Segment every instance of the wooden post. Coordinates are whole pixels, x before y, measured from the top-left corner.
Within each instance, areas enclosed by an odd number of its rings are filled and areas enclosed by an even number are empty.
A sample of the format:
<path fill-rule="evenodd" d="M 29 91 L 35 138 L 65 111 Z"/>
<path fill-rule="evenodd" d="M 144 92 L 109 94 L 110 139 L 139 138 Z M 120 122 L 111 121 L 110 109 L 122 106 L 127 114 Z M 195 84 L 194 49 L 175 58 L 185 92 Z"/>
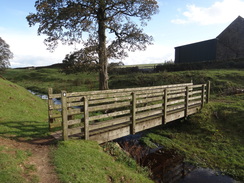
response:
<path fill-rule="evenodd" d="M 207 94 L 206 99 L 206 103 L 208 103 L 210 99 L 210 86 L 211 82 L 209 81 L 208 80 L 207 87 L 207 91 L 206 96 Z"/>
<path fill-rule="evenodd" d="M 185 99 L 185 117 L 189 116 L 188 115 L 188 111 L 189 99 L 189 86 L 186 86 Z"/>
<path fill-rule="evenodd" d="M 63 129 L 62 134 L 63 136 L 63 140 L 68 140 L 68 118 L 67 103 L 67 92 L 65 91 L 61 91 L 61 101 L 62 105 L 61 103 L 62 107 L 62 127 Z"/>
<path fill-rule="evenodd" d="M 204 101 L 205 89 L 205 85 L 203 83 L 202 87 L 201 100 L 201 107 L 202 109 L 204 105 Z"/>
<path fill-rule="evenodd" d="M 168 90 L 169 89 L 165 88 L 164 93 L 164 100 L 163 115 L 163 124 L 166 124 L 167 116 L 167 100 Z"/>
<path fill-rule="evenodd" d="M 55 119 L 51 118 L 52 113 L 52 109 L 51 109 L 53 106 L 53 101 L 51 97 L 50 99 L 50 95 L 53 94 L 53 89 L 52 88 L 48 88 L 48 116 L 49 122 L 48 120 L 49 124 L 49 132 L 51 129 L 51 122 L 52 124 L 54 120 Z"/>
<path fill-rule="evenodd" d="M 88 105 L 89 107 L 88 101 L 88 97 L 86 96 L 84 96 L 84 130 L 85 140 L 89 140 L 89 114 Z"/>
<path fill-rule="evenodd" d="M 135 129 L 136 125 L 136 94 L 134 91 L 132 94 L 132 100 L 131 104 L 132 102 L 132 107 L 131 112 L 132 118 L 131 133 L 132 134 L 134 135 L 136 133 Z"/>

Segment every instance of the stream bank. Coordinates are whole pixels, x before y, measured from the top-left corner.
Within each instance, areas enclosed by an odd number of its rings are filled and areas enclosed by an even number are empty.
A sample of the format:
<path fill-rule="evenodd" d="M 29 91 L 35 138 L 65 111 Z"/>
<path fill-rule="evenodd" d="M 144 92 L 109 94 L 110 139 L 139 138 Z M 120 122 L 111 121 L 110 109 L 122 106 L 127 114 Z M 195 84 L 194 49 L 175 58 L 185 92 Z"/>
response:
<path fill-rule="evenodd" d="M 235 180 L 229 176 L 221 174 L 222 173 L 208 168 L 197 167 L 189 163 L 185 162 L 185 159 L 183 155 L 173 149 L 167 149 L 162 146 L 158 146 L 157 148 L 153 148 L 146 147 L 140 144 L 139 140 L 143 134 L 138 134 L 136 135 L 132 135 L 116 140 L 120 147 L 126 152 L 134 159 L 135 159 L 138 164 L 143 167 L 148 167 L 151 173 L 151 177 L 154 182 L 159 183 L 220 183 L 242 183 Z"/>

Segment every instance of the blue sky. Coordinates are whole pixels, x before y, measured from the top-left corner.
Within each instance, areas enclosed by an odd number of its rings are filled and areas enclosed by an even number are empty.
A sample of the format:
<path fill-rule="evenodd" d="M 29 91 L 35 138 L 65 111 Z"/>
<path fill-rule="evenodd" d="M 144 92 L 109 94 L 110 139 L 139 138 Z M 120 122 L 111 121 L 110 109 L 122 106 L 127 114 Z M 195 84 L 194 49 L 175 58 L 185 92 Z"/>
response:
<path fill-rule="evenodd" d="M 129 54 L 129 57 L 122 61 L 127 65 L 135 64 L 156 63 L 162 63 L 170 60 L 174 60 L 174 47 L 210 39 L 215 38 L 219 34 L 236 18 L 240 15 L 240 16 L 244 17 L 244 0 L 162 0 L 158 0 L 160 11 L 157 15 L 153 16 L 152 19 L 144 29 L 146 33 L 154 37 L 154 45 L 150 46 L 146 51 L 138 51 Z M 49 65 L 62 62 L 63 58 L 74 49 L 79 49 L 82 45 L 70 46 L 61 45 L 51 54 L 46 48 L 43 42 L 45 36 L 37 36 L 37 27 L 29 27 L 25 17 L 31 12 L 35 12 L 34 3 L 35 5 L 35 0 L 0 0 L 0 35 L 10 46 L 11 51 L 14 53 L 14 58 L 10 62 L 12 67 L 39 66 Z"/>

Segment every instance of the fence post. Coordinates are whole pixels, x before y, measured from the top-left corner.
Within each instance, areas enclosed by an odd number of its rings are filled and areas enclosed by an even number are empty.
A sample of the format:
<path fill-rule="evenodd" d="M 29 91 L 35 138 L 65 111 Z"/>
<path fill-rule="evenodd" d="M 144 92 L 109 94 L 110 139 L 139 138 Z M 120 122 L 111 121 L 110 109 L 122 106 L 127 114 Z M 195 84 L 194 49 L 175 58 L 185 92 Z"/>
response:
<path fill-rule="evenodd" d="M 64 142 L 66 140 L 68 140 L 68 117 L 67 102 L 67 92 L 65 91 L 61 91 L 61 95 L 62 109 L 62 125 L 63 130 L 62 132 Z"/>
<path fill-rule="evenodd" d="M 208 80 L 207 87 L 207 92 L 206 96 L 207 94 L 206 99 L 206 103 L 208 103 L 210 98 L 210 86 L 211 82 L 209 81 Z"/>
<path fill-rule="evenodd" d="M 188 115 L 188 111 L 189 101 L 189 86 L 186 86 L 185 99 L 185 117 L 189 116 Z"/>
<path fill-rule="evenodd" d="M 86 96 L 84 96 L 84 130 L 85 140 L 89 140 L 89 114 L 88 105 L 89 107 L 88 101 L 88 97 Z"/>
<path fill-rule="evenodd" d="M 131 134 L 135 134 L 136 132 L 135 127 L 136 129 L 136 93 L 134 92 L 132 92 L 132 112 L 131 110 L 132 116 L 132 121 L 131 130 Z"/>
<path fill-rule="evenodd" d="M 205 85 L 203 83 L 202 87 L 201 100 L 201 107 L 202 109 L 204 105 L 204 101 L 205 89 Z"/>
<path fill-rule="evenodd" d="M 163 115 L 163 124 L 166 124 L 167 116 L 167 100 L 168 90 L 169 89 L 165 88 L 164 93 L 164 100 Z"/>
<path fill-rule="evenodd" d="M 51 109 L 53 106 L 53 101 L 51 97 L 50 96 L 52 93 L 53 95 L 53 89 L 52 88 L 48 88 L 48 116 L 49 122 L 48 120 L 49 124 L 49 132 L 51 129 L 51 123 L 55 122 L 54 121 L 53 117 L 52 119 L 51 117 L 52 113 L 52 109 Z"/>

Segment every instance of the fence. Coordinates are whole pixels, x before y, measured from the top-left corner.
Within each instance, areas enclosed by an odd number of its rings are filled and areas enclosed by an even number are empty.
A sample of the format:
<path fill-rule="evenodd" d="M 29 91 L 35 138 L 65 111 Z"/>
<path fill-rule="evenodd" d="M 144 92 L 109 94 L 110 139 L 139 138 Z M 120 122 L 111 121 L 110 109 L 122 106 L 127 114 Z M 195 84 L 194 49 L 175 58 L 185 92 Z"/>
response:
<path fill-rule="evenodd" d="M 161 86 L 125 89 L 98 91 L 68 93 L 64 90 L 59 94 L 53 94 L 52 89 L 49 89 L 48 95 L 49 117 L 49 126 L 51 131 L 62 130 L 55 133 L 62 135 L 63 140 L 67 140 L 71 136 L 75 136 L 81 138 L 93 140 L 101 143 L 132 134 L 157 126 L 167 123 L 174 120 L 182 118 L 197 112 L 198 110 L 202 108 L 205 102 L 208 102 L 210 94 L 210 83 L 206 84 L 194 85 L 191 83 L 186 83 L 182 84 L 168 85 Z M 61 104 L 55 104 L 54 100 L 61 99 Z"/>

